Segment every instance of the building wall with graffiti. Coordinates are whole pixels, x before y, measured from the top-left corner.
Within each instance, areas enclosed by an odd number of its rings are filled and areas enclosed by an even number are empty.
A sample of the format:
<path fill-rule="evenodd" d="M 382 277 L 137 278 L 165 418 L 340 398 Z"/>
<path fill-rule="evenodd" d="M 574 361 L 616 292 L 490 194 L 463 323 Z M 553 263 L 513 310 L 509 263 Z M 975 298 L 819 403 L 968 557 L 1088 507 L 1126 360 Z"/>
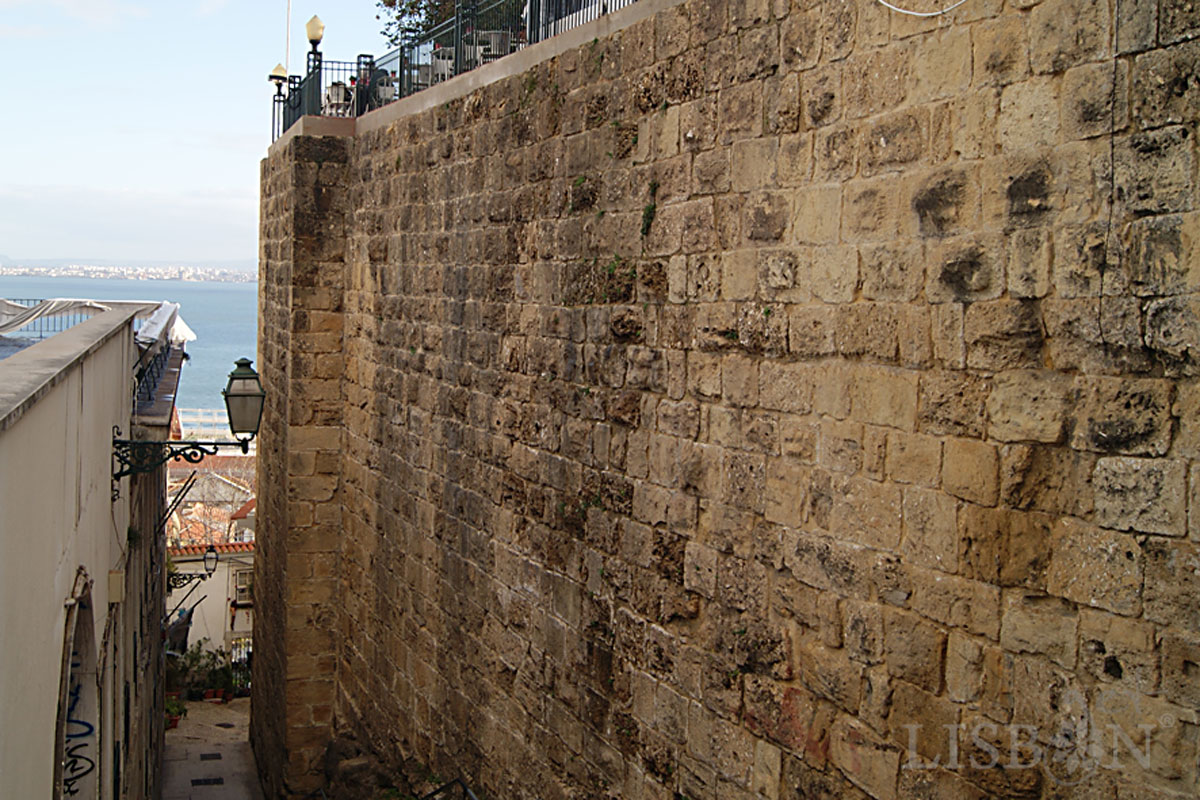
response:
<path fill-rule="evenodd" d="M 163 732 L 161 685 L 164 546 L 154 529 L 164 510 L 165 478 L 161 469 L 113 484 L 113 427 L 138 438 L 165 438 L 165 429 L 137 418 L 131 387 L 139 356 L 133 333 L 133 312 L 111 311 L 0 361 L 0 610 L 0 781 L 0 798 L 148 798 L 157 796 Z"/>

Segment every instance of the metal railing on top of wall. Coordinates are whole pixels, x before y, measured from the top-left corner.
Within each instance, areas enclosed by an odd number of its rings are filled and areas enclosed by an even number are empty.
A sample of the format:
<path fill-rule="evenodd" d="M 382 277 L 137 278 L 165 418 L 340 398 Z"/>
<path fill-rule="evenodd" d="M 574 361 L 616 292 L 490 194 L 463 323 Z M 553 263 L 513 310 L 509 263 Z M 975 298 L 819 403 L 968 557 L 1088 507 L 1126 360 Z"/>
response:
<path fill-rule="evenodd" d="M 289 76 L 285 92 L 281 84 L 273 100 L 272 142 L 303 116 L 356 117 L 470 70 L 490 63 L 518 50 L 633 4 L 637 0 L 493 0 L 481 3 L 459 3 L 453 16 L 426 30 L 413 32 L 399 47 L 377 59 L 366 53 L 353 62 L 325 60 L 317 49 L 308 53 L 305 76 Z"/>

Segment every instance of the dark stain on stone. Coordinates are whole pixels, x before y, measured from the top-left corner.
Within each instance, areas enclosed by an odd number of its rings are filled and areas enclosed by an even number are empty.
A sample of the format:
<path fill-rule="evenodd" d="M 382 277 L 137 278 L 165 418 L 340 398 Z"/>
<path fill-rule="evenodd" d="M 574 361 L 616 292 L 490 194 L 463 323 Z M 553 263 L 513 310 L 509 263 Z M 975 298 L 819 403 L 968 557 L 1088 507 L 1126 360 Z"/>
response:
<path fill-rule="evenodd" d="M 815 125 L 819 125 L 829 114 L 833 107 L 835 99 L 835 94 L 830 91 L 825 91 L 816 96 L 809 105 L 809 115 L 811 122 Z"/>
<path fill-rule="evenodd" d="M 642 322 L 640 316 L 632 310 L 628 309 L 614 311 L 611 318 L 610 331 L 615 341 L 623 342 L 638 340 L 642 334 Z"/>
<path fill-rule="evenodd" d="M 598 193 L 596 182 L 585 177 L 581 177 L 572 183 L 570 190 L 569 211 L 575 213 L 587 211 L 593 208 L 596 202 Z"/>
<path fill-rule="evenodd" d="M 1129 394 L 1123 405 L 1123 414 L 1114 418 L 1098 420 L 1092 419 L 1088 421 L 1088 439 L 1095 448 L 1103 452 L 1118 452 L 1131 450 L 1157 434 L 1156 421 L 1160 410 L 1154 397 L 1148 393 L 1135 391 Z"/>
<path fill-rule="evenodd" d="M 1046 166 L 1038 166 L 1013 179 L 1007 188 L 1008 210 L 1010 216 L 1027 219 L 1039 217 L 1050 210 L 1049 196 L 1052 176 Z"/>
<path fill-rule="evenodd" d="M 636 429 L 640 423 L 640 414 L 641 398 L 639 393 L 635 391 L 624 391 L 613 395 L 608 401 L 607 415 L 610 421 L 628 426 Z"/>
<path fill-rule="evenodd" d="M 585 123 L 588 128 L 596 127 L 608 119 L 609 113 L 609 99 L 607 95 L 603 94 L 596 94 L 587 103 L 585 109 Z"/>
<path fill-rule="evenodd" d="M 1168 93 L 1176 97 L 1182 97 L 1187 93 L 1189 86 L 1189 76 L 1178 72 L 1168 83 L 1166 87 Z"/>
<path fill-rule="evenodd" d="M 940 282 L 960 300 L 967 300 L 971 294 L 986 290 L 990 284 L 990 275 L 984 262 L 985 255 L 981 247 L 974 246 L 954 256 L 943 265 L 939 277 Z"/>
<path fill-rule="evenodd" d="M 636 144 L 638 136 L 637 126 L 629 123 L 622 123 L 614 126 L 614 146 L 613 153 L 615 158 L 620 159 L 628 157 Z"/>
<path fill-rule="evenodd" d="M 667 299 L 668 283 L 665 263 L 658 261 L 651 261 L 640 265 L 637 271 L 638 283 L 644 300 L 663 302 Z"/>
<path fill-rule="evenodd" d="M 1079 118 L 1084 122 L 1089 123 L 1098 123 L 1110 118 L 1111 114 L 1107 103 L 1095 103 L 1084 100 L 1080 100 L 1078 107 Z"/>
<path fill-rule="evenodd" d="M 1011 52 L 994 52 L 988 56 L 984 64 L 985 71 L 993 73 L 1003 73 L 1008 71 L 1011 67 L 1013 63 L 1013 57 Z"/>
<path fill-rule="evenodd" d="M 1105 659 L 1103 669 L 1105 673 L 1111 677 L 1118 679 L 1122 678 L 1123 674 L 1123 669 L 1118 659 L 1114 656 L 1109 656 Z"/>
<path fill-rule="evenodd" d="M 966 186 L 964 178 L 956 173 L 940 177 L 919 191 L 913 199 L 912 206 L 918 217 L 921 233 L 928 236 L 942 236 L 957 221 L 959 208 L 964 198 Z"/>

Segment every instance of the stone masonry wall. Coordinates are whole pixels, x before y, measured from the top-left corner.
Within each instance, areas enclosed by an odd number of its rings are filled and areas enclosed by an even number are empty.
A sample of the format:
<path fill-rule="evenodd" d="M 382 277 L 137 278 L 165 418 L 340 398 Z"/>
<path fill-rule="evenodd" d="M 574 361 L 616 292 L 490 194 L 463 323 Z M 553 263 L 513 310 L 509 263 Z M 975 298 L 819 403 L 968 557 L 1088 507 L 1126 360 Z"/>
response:
<path fill-rule="evenodd" d="M 342 348 L 341 314 L 345 226 L 347 142 L 337 139 L 302 139 L 262 166 L 262 184 L 259 301 L 259 367 L 267 397 L 257 447 L 259 462 L 255 574 L 255 652 L 252 681 L 252 741 L 265 790 L 270 798 L 309 791 L 321 785 L 320 764 L 331 734 L 335 662 L 335 567 L 341 536 L 339 499 Z"/>
<path fill-rule="evenodd" d="M 262 445 L 255 732 L 259 761 L 297 786 L 318 780 L 320 737 L 352 736 L 388 767 L 463 777 L 489 798 L 798 798 L 1171 797 L 1197 793 L 1200 690 L 1200 214 L 1196 211 L 1200 12 L 1184 1 L 969 0 L 952 14 L 921 20 L 863 0 L 690 0 L 528 71 L 352 139 L 295 138 L 266 162 L 263 364 L 273 403 Z M 345 251 L 290 256 L 288 242 L 341 226 Z M 310 216 L 285 209 L 316 187 L 340 199 Z"/>

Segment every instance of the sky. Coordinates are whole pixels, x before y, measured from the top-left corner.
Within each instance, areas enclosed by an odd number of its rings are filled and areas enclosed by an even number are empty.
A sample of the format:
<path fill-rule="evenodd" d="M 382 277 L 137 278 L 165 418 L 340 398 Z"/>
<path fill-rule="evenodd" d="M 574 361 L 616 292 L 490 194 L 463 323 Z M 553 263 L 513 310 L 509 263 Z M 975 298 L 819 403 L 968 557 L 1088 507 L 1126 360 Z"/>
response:
<path fill-rule="evenodd" d="M 358 53 L 386 53 L 374 0 L 293 0 L 288 28 L 288 0 L 0 0 L 0 74 L 5 75 L 6 99 L 0 119 L 0 256 L 16 261 L 42 259 L 180 263 L 237 262 L 249 269 L 257 260 L 259 165 L 270 143 L 271 98 L 275 90 L 266 75 L 283 60 L 290 29 L 292 74 L 302 72 L 307 48 L 303 25 L 316 13 L 327 26 L 321 50 L 331 60 L 353 60 Z"/>

